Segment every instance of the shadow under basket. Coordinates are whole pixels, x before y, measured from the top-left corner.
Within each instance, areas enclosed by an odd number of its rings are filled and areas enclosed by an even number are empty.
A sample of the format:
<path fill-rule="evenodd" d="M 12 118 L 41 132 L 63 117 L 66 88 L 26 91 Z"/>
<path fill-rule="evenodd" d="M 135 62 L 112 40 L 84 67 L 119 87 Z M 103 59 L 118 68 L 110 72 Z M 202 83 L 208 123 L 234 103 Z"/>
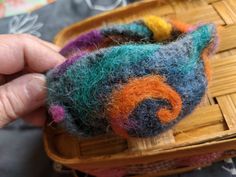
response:
<path fill-rule="evenodd" d="M 201 104 L 194 112 L 171 129 L 157 137 L 140 139 L 133 138 L 126 140 L 113 135 L 108 135 L 91 138 L 81 139 L 67 133 L 62 129 L 57 127 L 52 124 L 44 127 L 44 140 L 46 152 L 50 158 L 56 162 L 73 169 L 77 169 L 98 176 L 109 177 L 120 176 L 144 176 L 148 177 L 155 176 L 161 176 L 179 173 L 209 165 L 213 162 L 231 157 L 236 156 L 236 50 L 234 49 L 236 46 L 236 14 L 234 14 L 236 7 L 236 3 L 230 0 L 184 1 L 174 1 L 162 3 L 154 0 L 148 1 L 139 2 L 108 12 L 101 14 L 70 26 L 61 31 L 55 38 L 55 43 L 60 46 L 63 46 L 80 34 L 103 25 L 107 24 L 131 21 L 144 15 L 154 15 L 177 19 L 187 23 L 194 24 L 201 22 L 213 22 L 219 25 L 220 44 L 216 55 L 212 58 L 213 78 L 210 84 L 208 92 Z"/>

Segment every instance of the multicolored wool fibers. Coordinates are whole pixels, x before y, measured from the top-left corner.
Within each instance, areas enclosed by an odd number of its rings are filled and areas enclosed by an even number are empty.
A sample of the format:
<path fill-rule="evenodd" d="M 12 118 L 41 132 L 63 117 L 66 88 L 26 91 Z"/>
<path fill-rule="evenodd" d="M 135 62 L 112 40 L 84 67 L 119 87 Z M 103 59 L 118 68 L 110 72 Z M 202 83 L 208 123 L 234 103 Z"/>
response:
<path fill-rule="evenodd" d="M 159 17 L 153 16 L 148 16 L 139 20 L 125 24 L 117 24 L 93 30 L 81 35 L 77 38 L 68 44 L 61 50 L 61 54 L 68 58 L 67 61 L 47 73 L 48 100 L 47 100 L 49 111 L 54 122 L 58 123 L 70 132 L 80 136 L 94 136 L 104 134 L 112 131 L 121 136 L 126 138 L 131 137 L 150 137 L 155 136 L 170 128 L 193 111 L 200 102 L 206 91 L 211 75 L 209 56 L 216 50 L 217 40 L 216 27 L 212 24 L 204 24 L 193 26 L 172 20 L 167 21 Z"/>

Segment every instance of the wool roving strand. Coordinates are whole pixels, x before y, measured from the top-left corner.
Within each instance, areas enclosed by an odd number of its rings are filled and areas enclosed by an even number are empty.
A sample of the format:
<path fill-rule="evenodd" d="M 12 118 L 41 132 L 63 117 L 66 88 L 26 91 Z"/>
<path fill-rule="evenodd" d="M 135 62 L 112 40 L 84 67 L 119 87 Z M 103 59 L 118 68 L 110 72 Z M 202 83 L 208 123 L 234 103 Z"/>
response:
<path fill-rule="evenodd" d="M 94 136 L 112 132 L 126 138 L 131 137 L 149 137 L 158 135 L 171 127 L 188 115 L 197 107 L 205 93 L 211 76 L 209 57 L 216 50 L 217 42 L 216 26 L 212 24 L 204 24 L 193 26 L 172 20 L 167 21 L 159 17 L 152 16 L 148 16 L 141 19 L 125 24 L 117 24 L 93 30 L 83 34 L 78 37 L 63 48 L 60 53 L 69 59 L 65 62 L 47 73 L 47 85 L 48 91 L 47 104 L 53 121 L 62 126 L 71 133 L 81 136 Z"/>

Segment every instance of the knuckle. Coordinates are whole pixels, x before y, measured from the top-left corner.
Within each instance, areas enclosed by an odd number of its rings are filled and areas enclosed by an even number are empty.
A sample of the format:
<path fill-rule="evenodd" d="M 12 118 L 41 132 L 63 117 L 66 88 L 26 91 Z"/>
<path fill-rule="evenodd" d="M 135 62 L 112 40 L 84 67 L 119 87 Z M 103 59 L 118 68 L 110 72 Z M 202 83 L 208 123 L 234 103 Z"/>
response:
<path fill-rule="evenodd" d="M 18 34 L 18 39 L 20 43 L 25 43 L 23 44 L 27 43 L 31 44 L 35 42 L 36 40 L 37 42 L 37 38 L 34 36 L 30 34 Z"/>
<path fill-rule="evenodd" d="M 18 34 L 18 36 L 19 38 L 25 40 L 30 39 L 34 39 L 37 38 L 33 36 L 33 35 L 25 33 L 21 34 Z"/>
<path fill-rule="evenodd" d="M 3 119 L 13 120 L 19 116 L 19 106 L 20 108 L 23 104 L 22 100 L 17 97 L 15 93 L 6 85 L 8 84 L 1 86 L 0 87 L 0 112 Z"/>
<path fill-rule="evenodd" d="M 36 37 L 30 34 L 21 34 L 20 39 L 19 37 L 19 42 L 23 47 L 26 53 L 32 53 L 32 51 L 30 51 L 31 49 L 36 48 L 39 46 L 40 42 L 39 43 L 39 38 Z"/>

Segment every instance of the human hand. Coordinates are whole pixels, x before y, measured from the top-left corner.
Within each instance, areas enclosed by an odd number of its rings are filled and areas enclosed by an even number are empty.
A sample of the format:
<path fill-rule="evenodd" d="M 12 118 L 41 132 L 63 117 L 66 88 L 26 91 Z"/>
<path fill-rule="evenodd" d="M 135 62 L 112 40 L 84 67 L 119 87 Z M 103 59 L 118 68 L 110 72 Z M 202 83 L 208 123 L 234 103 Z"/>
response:
<path fill-rule="evenodd" d="M 63 56 L 58 53 L 58 48 L 52 44 L 27 34 L 19 34 L 15 35 L 0 35 L 0 128 L 13 121 L 19 117 L 23 117 L 23 119 L 35 125 L 42 125 L 45 120 L 46 112 L 43 106 L 45 102 L 46 89 L 45 84 L 45 77 L 42 73 L 59 64 L 65 60 Z"/>

